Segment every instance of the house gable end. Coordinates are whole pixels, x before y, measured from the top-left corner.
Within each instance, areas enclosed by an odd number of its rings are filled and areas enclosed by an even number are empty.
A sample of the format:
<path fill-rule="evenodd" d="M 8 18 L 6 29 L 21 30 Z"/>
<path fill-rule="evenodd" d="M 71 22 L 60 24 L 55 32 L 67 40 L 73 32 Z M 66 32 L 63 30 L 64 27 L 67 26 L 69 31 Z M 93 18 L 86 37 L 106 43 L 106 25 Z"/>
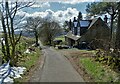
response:
<path fill-rule="evenodd" d="M 109 39 L 109 33 L 110 35 L 109 31 L 110 33 L 110 29 L 104 21 L 100 18 L 99 18 L 95 20 L 94 23 L 95 24 L 91 23 L 92 25 L 90 25 L 90 26 L 86 32 L 87 33 L 84 33 L 81 37 L 81 39 L 86 38 L 86 41 L 90 41 L 92 39 L 96 39 L 94 38 L 99 39 Z"/>

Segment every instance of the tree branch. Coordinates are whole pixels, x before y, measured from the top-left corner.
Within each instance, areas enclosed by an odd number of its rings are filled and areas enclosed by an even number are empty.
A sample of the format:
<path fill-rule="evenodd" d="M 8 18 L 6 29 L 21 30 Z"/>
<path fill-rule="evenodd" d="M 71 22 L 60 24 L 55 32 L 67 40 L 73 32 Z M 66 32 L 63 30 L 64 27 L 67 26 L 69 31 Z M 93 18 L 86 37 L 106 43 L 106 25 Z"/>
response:
<path fill-rule="evenodd" d="M 15 44 L 16 46 L 19 41 L 22 35 L 22 30 L 19 35 L 19 36 L 15 42 Z"/>
<path fill-rule="evenodd" d="M 23 8 L 32 6 L 35 2 L 30 2 L 25 5 L 17 9 L 19 10 Z M 31 3 L 32 3 L 32 4 L 31 5 Z"/>
<path fill-rule="evenodd" d="M 13 17 L 11 18 L 14 18 L 16 14 L 17 10 L 17 3 L 16 1 L 15 10 L 13 14 Z"/>
<path fill-rule="evenodd" d="M 10 35 L 11 31 L 10 30 L 8 18 L 9 10 L 8 2 L 6 2 L 6 18 L 7 26 L 8 30 L 9 38 L 12 39 L 11 37 L 11 33 Z M 11 44 L 13 44 L 12 40 L 10 40 Z"/>

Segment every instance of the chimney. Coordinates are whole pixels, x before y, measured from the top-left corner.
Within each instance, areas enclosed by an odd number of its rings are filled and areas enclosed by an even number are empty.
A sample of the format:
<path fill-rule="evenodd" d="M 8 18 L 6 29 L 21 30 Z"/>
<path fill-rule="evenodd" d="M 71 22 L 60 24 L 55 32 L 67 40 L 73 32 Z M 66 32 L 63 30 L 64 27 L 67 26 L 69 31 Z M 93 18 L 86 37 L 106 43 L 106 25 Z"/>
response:
<path fill-rule="evenodd" d="M 77 21 L 75 16 L 73 22 Z"/>
<path fill-rule="evenodd" d="M 77 21 L 78 19 L 78 21 L 82 20 L 82 14 L 83 13 L 79 12 L 78 17 Z"/>
<path fill-rule="evenodd" d="M 105 15 L 104 20 L 104 21 L 106 24 L 108 19 L 107 15 Z"/>
<path fill-rule="evenodd" d="M 73 29 L 72 28 L 72 23 L 70 18 L 69 25 L 69 30 Z"/>
<path fill-rule="evenodd" d="M 74 17 L 73 23 L 73 27 L 72 31 L 74 35 L 77 35 L 77 26 L 78 20 L 77 22 L 76 17 Z"/>

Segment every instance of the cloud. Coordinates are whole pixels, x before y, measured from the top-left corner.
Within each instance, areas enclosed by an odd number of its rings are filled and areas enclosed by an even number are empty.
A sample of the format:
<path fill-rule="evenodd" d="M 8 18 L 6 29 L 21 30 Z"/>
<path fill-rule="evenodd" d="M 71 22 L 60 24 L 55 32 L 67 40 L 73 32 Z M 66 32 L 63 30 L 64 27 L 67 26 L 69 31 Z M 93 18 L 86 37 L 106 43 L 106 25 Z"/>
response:
<path fill-rule="evenodd" d="M 37 7 L 40 8 L 49 8 L 50 7 L 50 3 L 48 2 L 38 2 L 40 3 L 36 3 L 30 7 L 37 8 Z"/>
<path fill-rule="evenodd" d="M 41 17 L 42 18 L 51 20 L 59 22 L 61 24 L 62 24 L 66 21 L 69 21 L 71 18 L 73 21 L 73 18 L 78 16 L 79 11 L 75 8 L 70 8 L 72 7 L 68 8 L 65 10 L 59 10 L 55 12 L 50 9 L 47 10 L 43 12 L 35 12 L 31 14 L 21 11 L 18 13 L 17 14 L 21 16 L 24 15 L 26 16 L 24 17 Z M 85 15 L 87 14 L 83 14 L 83 17 L 87 16 Z"/>
<path fill-rule="evenodd" d="M 68 0 L 66 1 L 62 2 L 64 1 L 60 1 L 60 3 L 67 4 L 76 4 L 81 2 L 78 0 Z"/>
<path fill-rule="evenodd" d="M 66 20 L 72 19 L 77 16 L 79 11 L 75 8 L 67 8 L 67 10 L 62 11 L 58 11 L 54 13 L 54 15 L 58 21 L 63 22 Z"/>
<path fill-rule="evenodd" d="M 59 1 L 59 3 L 68 4 L 72 4 L 72 5 L 83 2 L 98 2 L 102 0 L 67 0 L 65 1 Z"/>

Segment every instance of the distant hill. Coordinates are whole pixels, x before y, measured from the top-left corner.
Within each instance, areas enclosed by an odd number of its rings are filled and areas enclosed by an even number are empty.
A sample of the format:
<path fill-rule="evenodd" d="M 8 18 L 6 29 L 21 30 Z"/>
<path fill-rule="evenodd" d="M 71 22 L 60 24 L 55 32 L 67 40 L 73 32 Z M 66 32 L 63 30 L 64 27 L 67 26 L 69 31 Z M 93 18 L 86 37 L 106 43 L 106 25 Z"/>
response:
<path fill-rule="evenodd" d="M 34 37 L 34 33 L 26 32 L 28 31 L 23 31 L 22 34 L 22 36 L 30 37 Z M 58 33 L 56 36 L 66 35 L 68 33 L 63 31 L 62 33 Z M 15 31 L 16 36 L 17 35 L 20 34 L 21 31 Z M 0 33 L 1 35 L 2 33 L 3 32 Z"/>
<path fill-rule="evenodd" d="M 22 34 L 22 36 L 30 37 L 34 37 L 34 33 L 26 32 L 28 31 L 23 31 Z M 21 31 L 15 31 L 16 36 L 17 35 L 20 34 Z"/>

